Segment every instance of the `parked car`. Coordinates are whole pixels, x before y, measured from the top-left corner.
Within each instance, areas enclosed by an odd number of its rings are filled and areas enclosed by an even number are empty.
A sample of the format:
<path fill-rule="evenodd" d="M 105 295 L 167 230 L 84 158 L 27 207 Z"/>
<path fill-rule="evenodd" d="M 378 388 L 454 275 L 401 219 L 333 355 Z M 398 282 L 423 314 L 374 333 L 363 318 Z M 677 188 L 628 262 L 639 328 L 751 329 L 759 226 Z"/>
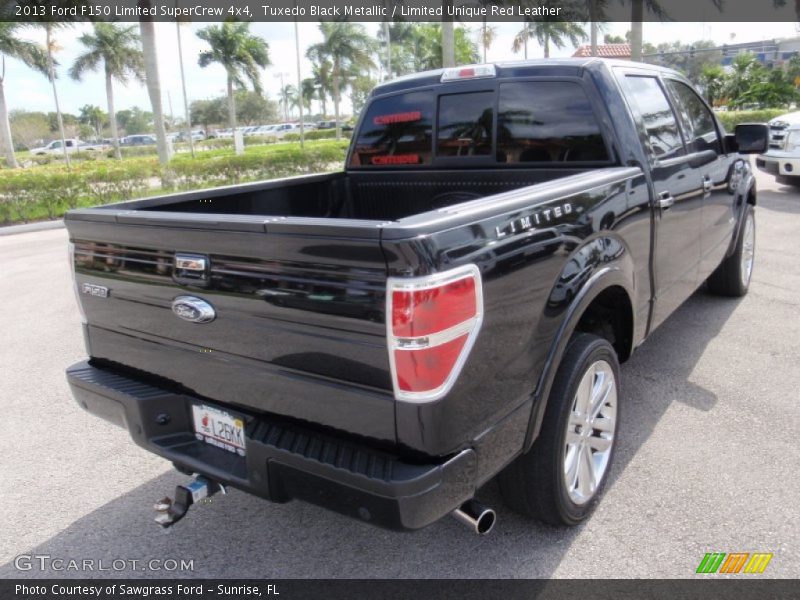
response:
<path fill-rule="evenodd" d="M 137 134 L 133 135 L 128 135 L 120 140 L 120 145 L 127 147 L 133 146 L 154 145 L 158 143 L 155 136 L 147 134 Z"/>
<path fill-rule="evenodd" d="M 186 131 L 181 131 L 173 134 L 174 135 L 173 142 L 188 142 L 189 136 Z M 203 130 L 196 130 L 191 132 L 191 137 L 192 141 L 201 141 L 205 139 L 205 134 Z"/>
<path fill-rule="evenodd" d="M 321 121 L 317 123 L 316 128 L 321 130 L 328 129 L 336 129 L 336 121 Z M 341 131 L 353 131 L 353 126 L 347 123 L 340 123 L 340 127 Z"/>
<path fill-rule="evenodd" d="M 789 185 L 800 186 L 800 111 L 781 115 L 769 121 L 768 125 L 770 134 L 767 152 L 756 157 L 756 165 L 758 169 L 775 176 L 778 182 Z"/>
<path fill-rule="evenodd" d="M 229 128 L 227 129 L 216 130 L 208 137 L 215 138 L 232 138 L 233 136 L 232 130 Z"/>
<path fill-rule="evenodd" d="M 68 212 L 65 219 L 89 359 L 68 367 L 67 378 L 78 403 L 87 411 L 127 429 L 135 442 L 195 478 L 158 506 L 156 521 L 168 527 L 182 518 L 191 504 L 227 485 L 279 503 L 301 498 L 371 524 L 398 529 L 419 529 L 451 514 L 480 534 L 491 530 L 496 513 L 473 500 L 477 490 L 496 476 L 505 502 L 514 510 L 555 525 L 574 525 L 587 517 L 606 484 L 626 409 L 618 368 L 701 284 L 720 295 L 741 296 L 748 292 L 755 257 L 755 178 L 743 153 L 763 152 L 768 141 L 766 125 L 740 125 L 728 135 L 703 99 L 680 73 L 651 64 L 591 59 L 542 60 L 431 71 L 380 85 L 368 97 L 342 171 L 175 194 Z M 675 492 L 650 483 L 652 497 Z"/>
<path fill-rule="evenodd" d="M 257 135 L 261 136 L 272 135 L 272 133 L 277 126 L 277 124 L 271 124 L 267 125 L 262 125 L 257 127 L 253 135 Z"/>
<path fill-rule="evenodd" d="M 294 123 L 283 123 L 275 126 L 273 130 L 269 134 L 279 138 L 281 138 L 288 133 L 299 133 L 299 125 Z"/>
<path fill-rule="evenodd" d="M 32 148 L 30 151 L 31 154 L 40 156 L 45 155 L 63 154 L 65 146 L 67 153 L 73 153 L 80 150 L 79 149 L 82 143 L 80 140 L 73 138 L 65 140 L 65 144 L 63 146 L 61 140 L 55 140 L 50 142 L 44 146 Z"/>

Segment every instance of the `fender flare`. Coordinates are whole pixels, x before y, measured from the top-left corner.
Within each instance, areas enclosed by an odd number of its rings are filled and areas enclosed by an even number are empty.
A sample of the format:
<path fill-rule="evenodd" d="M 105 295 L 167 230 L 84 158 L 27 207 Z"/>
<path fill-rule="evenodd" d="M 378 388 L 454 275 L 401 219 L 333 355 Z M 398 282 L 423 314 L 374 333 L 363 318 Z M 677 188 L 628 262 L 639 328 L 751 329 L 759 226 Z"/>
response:
<path fill-rule="evenodd" d="M 583 286 L 570 305 L 552 341 L 533 396 L 533 406 L 523 448 L 524 453 L 530 448 L 540 431 L 552 385 L 569 341 L 585 311 L 602 292 L 612 287 L 620 287 L 624 289 L 633 308 L 632 282 L 619 264 L 612 263 L 598 270 Z M 632 316 L 635 320 L 635 310 Z"/>

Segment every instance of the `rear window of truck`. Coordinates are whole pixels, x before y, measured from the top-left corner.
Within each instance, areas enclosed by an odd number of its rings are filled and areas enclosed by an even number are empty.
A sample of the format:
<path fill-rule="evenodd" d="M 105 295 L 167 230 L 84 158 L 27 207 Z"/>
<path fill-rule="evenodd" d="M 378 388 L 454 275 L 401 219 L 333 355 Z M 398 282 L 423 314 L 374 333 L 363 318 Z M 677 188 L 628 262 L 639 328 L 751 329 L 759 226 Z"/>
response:
<path fill-rule="evenodd" d="M 349 167 L 410 167 L 430 165 L 438 158 L 447 159 L 449 165 L 454 158 L 463 158 L 467 165 L 471 159 L 480 160 L 482 164 L 537 165 L 580 162 L 594 163 L 610 161 L 606 144 L 591 102 L 581 84 L 568 81 L 522 81 L 501 83 L 496 91 L 476 91 L 436 95 L 433 90 L 412 92 L 376 99 L 370 104 L 360 126 L 351 156 Z"/>

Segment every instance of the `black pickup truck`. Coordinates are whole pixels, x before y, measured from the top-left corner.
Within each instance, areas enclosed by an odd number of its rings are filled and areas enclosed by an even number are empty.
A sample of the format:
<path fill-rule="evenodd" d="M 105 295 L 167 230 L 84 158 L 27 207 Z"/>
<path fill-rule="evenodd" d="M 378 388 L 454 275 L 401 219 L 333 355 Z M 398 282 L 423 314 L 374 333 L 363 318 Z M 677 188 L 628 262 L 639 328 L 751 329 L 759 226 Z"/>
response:
<path fill-rule="evenodd" d="M 766 125 L 743 125 L 728 136 L 704 101 L 678 72 L 635 63 L 571 59 L 468 66 L 423 73 L 378 85 L 362 112 L 343 171 L 183 193 L 69 212 L 66 217 L 75 283 L 89 359 L 66 370 L 71 389 L 83 409 L 128 429 L 134 441 L 196 478 L 156 505 L 158 523 L 169 527 L 199 498 L 231 486 L 279 503 L 299 498 L 380 526 L 416 530 L 452 513 L 481 534 L 491 529 L 495 514 L 473 500 L 477 490 L 495 476 L 510 508 L 554 524 L 574 524 L 585 518 L 604 485 L 620 430 L 624 399 L 619 388 L 619 364 L 704 281 L 711 292 L 736 296 L 747 293 L 754 260 L 756 189 L 746 153 L 763 152 L 767 143 Z"/>

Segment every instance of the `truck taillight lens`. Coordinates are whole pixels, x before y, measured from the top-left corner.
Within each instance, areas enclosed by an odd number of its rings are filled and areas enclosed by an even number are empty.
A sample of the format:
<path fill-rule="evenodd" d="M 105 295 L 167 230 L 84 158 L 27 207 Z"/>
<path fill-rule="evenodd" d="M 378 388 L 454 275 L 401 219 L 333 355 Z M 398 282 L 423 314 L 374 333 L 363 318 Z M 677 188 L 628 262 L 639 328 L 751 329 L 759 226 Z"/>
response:
<path fill-rule="evenodd" d="M 387 334 L 395 397 L 402 400 L 422 402 L 435 400 L 445 395 L 456 381 L 482 324 L 483 304 L 480 272 L 474 264 L 420 278 L 390 278 L 387 285 Z"/>

